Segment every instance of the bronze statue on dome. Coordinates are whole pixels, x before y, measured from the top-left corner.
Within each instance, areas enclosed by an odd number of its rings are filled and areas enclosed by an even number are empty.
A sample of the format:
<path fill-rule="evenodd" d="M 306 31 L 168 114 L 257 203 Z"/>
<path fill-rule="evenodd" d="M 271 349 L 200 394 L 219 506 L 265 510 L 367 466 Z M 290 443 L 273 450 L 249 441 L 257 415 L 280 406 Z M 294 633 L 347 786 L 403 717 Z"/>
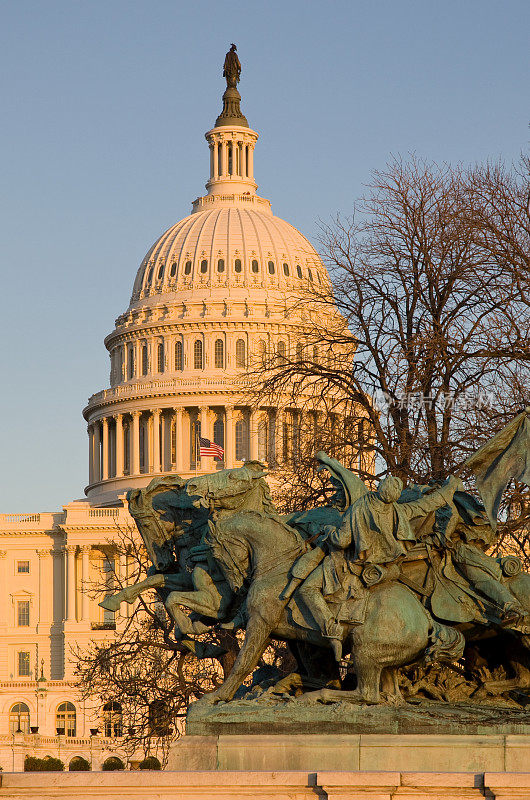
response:
<path fill-rule="evenodd" d="M 227 88 L 237 88 L 237 84 L 240 80 L 241 66 L 237 53 L 237 46 L 232 43 L 230 48 L 225 57 L 223 72 L 223 77 L 225 77 L 227 84 Z"/>

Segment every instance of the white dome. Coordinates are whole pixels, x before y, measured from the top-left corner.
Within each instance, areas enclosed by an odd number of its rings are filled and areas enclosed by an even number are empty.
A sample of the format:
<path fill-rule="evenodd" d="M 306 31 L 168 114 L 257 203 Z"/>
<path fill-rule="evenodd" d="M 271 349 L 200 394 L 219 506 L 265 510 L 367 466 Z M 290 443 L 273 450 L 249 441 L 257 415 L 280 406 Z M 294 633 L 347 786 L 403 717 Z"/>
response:
<path fill-rule="evenodd" d="M 279 290 L 284 294 L 300 286 L 302 281 L 327 282 L 328 276 L 315 250 L 307 239 L 292 225 L 271 213 L 269 202 L 258 197 L 230 196 L 230 205 L 223 205 L 223 198 L 211 198 L 215 207 L 193 213 L 170 228 L 152 246 L 143 260 L 136 277 L 130 309 L 145 305 L 147 298 L 153 298 L 151 303 L 157 304 L 164 293 L 164 302 L 171 302 L 170 294 L 177 293 L 180 300 L 183 293 L 193 292 L 194 298 L 202 290 L 225 289 L 229 297 L 232 289 L 252 289 Z M 207 197 L 199 200 L 211 200 Z"/>

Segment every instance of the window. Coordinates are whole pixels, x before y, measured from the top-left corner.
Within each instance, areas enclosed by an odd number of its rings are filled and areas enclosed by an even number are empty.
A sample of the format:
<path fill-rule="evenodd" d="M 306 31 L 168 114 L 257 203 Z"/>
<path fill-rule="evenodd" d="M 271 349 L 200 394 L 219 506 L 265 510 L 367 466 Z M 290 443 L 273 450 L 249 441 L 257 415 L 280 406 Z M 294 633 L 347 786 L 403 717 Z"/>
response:
<path fill-rule="evenodd" d="M 271 275 L 275 273 L 275 265 L 273 261 L 268 261 L 268 271 Z"/>
<path fill-rule="evenodd" d="M 253 273 L 258 273 L 259 269 L 259 265 L 257 260 L 253 259 L 251 263 L 251 268 Z"/>
<path fill-rule="evenodd" d="M 218 259 L 217 266 L 217 270 L 219 273 L 223 273 L 225 269 L 225 263 L 224 259 Z"/>
<path fill-rule="evenodd" d="M 236 259 L 234 264 L 234 268 L 236 273 L 241 273 L 242 271 L 242 264 L 241 259 Z"/>
<path fill-rule="evenodd" d="M 201 261 L 200 268 L 201 273 L 206 273 L 208 268 L 208 262 L 205 258 Z"/>
<path fill-rule="evenodd" d="M 248 425 L 246 419 L 239 419 L 236 423 L 235 429 L 236 451 L 236 460 L 243 461 L 248 459 Z"/>
<path fill-rule="evenodd" d="M 224 343 L 222 339 L 218 339 L 215 341 L 214 352 L 214 360 L 215 368 L 221 369 L 224 368 Z"/>
<path fill-rule="evenodd" d="M 194 343 L 194 369 L 203 369 L 203 345 L 202 340 L 197 339 Z"/>
<path fill-rule="evenodd" d="M 312 282 L 313 282 L 313 276 L 311 268 L 308 268 L 308 273 L 309 281 Z"/>
<path fill-rule="evenodd" d="M 164 273 L 164 269 L 165 265 L 163 264 L 161 264 L 158 271 L 157 279 L 160 280 L 162 279 Z"/>
<path fill-rule="evenodd" d="M 290 272 L 289 270 L 289 266 L 287 263 L 283 263 L 283 271 L 285 276 L 289 276 Z"/>
<path fill-rule="evenodd" d="M 26 574 L 30 572 L 30 564 L 29 560 L 23 560 L 21 561 L 17 561 L 17 571 L 19 574 L 22 573 L 26 573 Z"/>
<path fill-rule="evenodd" d="M 152 734 L 159 736 L 164 736 L 170 734 L 170 714 L 166 705 L 163 700 L 159 699 L 151 702 L 149 705 L 148 717 L 149 727 Z"/>
<path fill-rule="evenodd" d="M 19 732 L 26 733 L 30 733 L 30 716 L 29 707 L 24 703 L 20 702 L 13 705 L 9 713 L 9 729 L 11 734 Z"/>
<path fill-rule="evenodd" d="M 120 703 L 114 701 L 110 701 L 103 706 L 103 718 L 104 736 L 109 738 L 114 737 L 121 737 L 123 734 L 123 722 L 122 707 Z"/>
<path fill-rule="evenodd" d="M 159 373 L 164 373 L 165 363 L 164 343 L 159 341 L 157 349 L 157 367 Z"/>
<path fill-rule="evenodd" d="M 186 261 L 184 269 L 184 274 L 187 275 L 191 274 L 192 264 L 191 260 L 187 260 L 189 261 Z"/>
<path fill-rule="evenodd" d="M 170 269 L 170 277 L 174 277 L 176 273 L 177 267 L 177 262 L 173 262 Z"/>
<path fill-rule="evenodd" d="M 313 360 L 315 364 L 318 364 L 319 356 L 318 346 L 314 346 L 313 349 Z"/>
<path fill-rule="evenodd" d="M 127 376 L 128 380 L 134 379 L 135 371 L 135 360 L 134 355 L 135 357 L 134 347 L 130 346 L 128 349 L 127 372 Z"/>
<path fill-rule="evenodd" d="M 182 371 L 184 366 L 183 361 L 183 344 L 181 340 L 177 340 L 175 343 L 175 354 L 174 352 L 175 360 L 175 371 Z"/>
<path fill-rule="evenodd" d="M 296 346 L 296 360 L 300 363 L 303 359 L 303 347 L 301 343 L 297 343 Z"/>
<path fill-rule="evenodd" d="M 27 627 L 30 625 L 30 600 L 17 601 L 17 622 L 18 626 L 22 626 Z"/>
<path fill-rule="evenodd" d="M 258 344 L 258 352 L 260 364 L 263 366 L 266 364 L 267 358 L 267 345 L 265 340 L 261 339 Z"/>
<path fill-rule="evenodd" d="M 151 283 L 153 275 L 153 268 L 152 266 L 149 270 L 147 278 L 147 283 Z"/>
<path fill-rule="evenodd" d="M 214 422 L 213 431 L 213 437 L 214 443 L 218 445 L 224 449 L 225 446 L 224 441 L 224 420 L 218 417 Z M 216 460 L 218 466 L 223 464 L 224 462 L 223 458 Z"/>
<path fill-rule="evenodd" d="M 246 350 L 245 341 L 242 339 L 238 339 L 236 343 L 236 368 L 246 368 Z"/>
<path fill-rule="evenodd" d="M 76 737 L 76 710 L 74 705 L 70 702 L 64 702 L 58 706 L 56 714 L 56 728 L 58 732 L 60 731 L 68 737 Z"/>
<path fill-rule="evenodd" d="M 277 354 L 280 361 L 285 361 L 286 357 L 286 343 L 282 340 L 280 340 L 277 344 Z"/>
<path fill-rule="evenodd" d="M 148 354 L 148 348 L 147 344 L 143 344 L 141 353 L 142 371 L 142 375 L 144 376 L 148 374 L 149 363 Z"/>
<path fill-rule="evenodd" d="M 297 265 L 296 268 L 297 275 L 301 280 L 302 276 L 302 271 L 300 265 Z"/>
<path fill-rule="evenodd" d="M 26 651 L 19 651 L 17 655 L 18 665 L 18 677 L 30 677 L 30 652 Z"/>

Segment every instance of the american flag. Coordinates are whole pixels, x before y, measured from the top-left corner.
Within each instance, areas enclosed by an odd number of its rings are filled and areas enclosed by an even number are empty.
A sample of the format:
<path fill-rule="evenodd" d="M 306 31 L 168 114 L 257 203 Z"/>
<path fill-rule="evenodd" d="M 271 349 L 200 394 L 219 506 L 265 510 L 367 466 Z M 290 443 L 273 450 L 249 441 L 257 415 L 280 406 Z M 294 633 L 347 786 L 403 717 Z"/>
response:
<path fill-rule="evenodd" d="M 219 445 L 205 438 L 199 437 L 199 454 L 201 458 L 211 456 L 218 459 L 218 460 L 222 460 L 224 455 L 224 449 Z"/>

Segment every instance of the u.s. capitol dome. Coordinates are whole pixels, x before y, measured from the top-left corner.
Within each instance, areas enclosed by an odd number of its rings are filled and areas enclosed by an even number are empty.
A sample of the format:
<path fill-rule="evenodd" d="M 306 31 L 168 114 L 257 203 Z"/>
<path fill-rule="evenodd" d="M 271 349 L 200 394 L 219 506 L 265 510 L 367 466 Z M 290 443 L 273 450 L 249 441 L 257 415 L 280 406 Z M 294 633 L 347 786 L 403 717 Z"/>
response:
<path fill-rule="evenodd" d="M 210 150 L 210 175 L 206 184 L 207 194 L 193 201 L 191 214 L 164 232 L 149 249 L 136 274 L 129 306 L 105 341 L 111 360 L 110 387 L 91 396 L 83 413 L 89 428 L 89 482 L 85 491 L 91 503 L 98 505 L 112 504 L 126 488 L 143 486 L 160 473 L 176 472 L 185 477 L 200 472 L 239 465 L 251 457 L 272 464 L 282 461 L 289 449 L 289 436 L 296 436 L 297 409 L 253 408 L 236 377 L 244 375 L 253 354 L 292 352 L 303 341 L 305 310 L 292 311 L 292 300 L 311 284 L 324 285 L 330 280 L 316 250 L 298 230 L 272 213 L 270 201 L 257 196 L 254 175 L 254 149 L 259 135 L 250 128 L 239 107 L 240 95 L 235 87 L 228 87 L 223 96 L 223 109 L 214 126 L 205 135 Z M 199 435 L 224 449 L 221 460 L 198 454 Z"/>

